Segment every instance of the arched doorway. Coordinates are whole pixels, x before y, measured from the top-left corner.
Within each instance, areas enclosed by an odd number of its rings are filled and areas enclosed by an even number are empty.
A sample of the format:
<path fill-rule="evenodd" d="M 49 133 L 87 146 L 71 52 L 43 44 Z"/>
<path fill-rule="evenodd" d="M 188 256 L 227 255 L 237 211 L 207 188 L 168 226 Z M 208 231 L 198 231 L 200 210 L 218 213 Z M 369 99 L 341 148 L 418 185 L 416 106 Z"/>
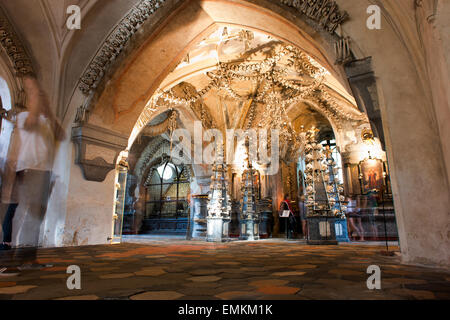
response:
<path fill-rule="evenodd" d="M 143 224 L 140 230 L 139 234 L 157 234 L 180 235 L 186 235 L 188 225 L 189 209 L 189 205 L 188 201 L 190 194 L 190 175 L 186 166 L 182 165 L 176 165 L 168 159 L 163 159 L 160 163 L 150 168 L 148 176 L 144 184 L 145 190 L 145 211 Z"/>
<path fill-rule="evenodd" d="M 311 127 L 311 118 L 323 137 L 334 140 L 334 145 L 344 149 L 353 144 L 359 150 L 358 142 L 347 138 L 349 132 L 356 136 L 356 127 L 363 125 L 370 127 L 369 120 L 358 110 L 352 97 L 323 66 L 304 52 L 268 34 L 228 25 L 220 25 L 213 28 L 187 53 L 185 58 L 162 82 L 155 95 L 151 96 L 132 131 L 129 143 L 132 149 L 140 149 L 142 132 L 165 135 L 163 140 L 152 139 L 151 165 L 139 173 L 135 180 L 141 181 L 140 199 L 144 199 L 140 206 L 142 225 L 134 228 L 136 233 L 156 233 L 169 234 L 184 233 L 187 225 L 187 194 L 180 199 L 180 194 L 168 195 L 169 191 L 179 190 L 179 174 L 184 171 L 169 161 L 173 140 L 167 133 L 175 129 L 169 125 L 171 114 L 194 139 L 199 139 L 202 146 L 206 146 L 203 136 L 197 137 L 197 125 L 187 122 L 188 114 L 204 130 L 213 129 L 223 133 L 229 130 L 270 129 L 279 130 L 281 142 L 280 149 L 281 155 L 280 172 L 267 173 L 267 168 L 262 170 L 256 160 L 253 164 L 259 177 L 252 198 L 257 208 L 272 203 L 272 214 L 276 226 L 278 221 L 277 213 L 280 200 L 286 192 L 291 195 L 294 210 L 299 211 L 299 191 L 296 172 L 297 154 L 306 145 L 299 137 L 306 127 Z M 233 186 L 229 199 L 233 202 L 232 233 L 237 233 L 240 213 L 246 206 L 239 190 L 242 183 L 243 168 L 241 163 L 233 167 L 229 178 Z M 208 176 L 214 175 L 213 168 L 206 163 L 197 163 L 193 168 L 194 173 L 201 165 Z M 243 161 L 247 150 L 236 147 L 237 161 Z M 168 145 L 170 139 L 170 148 L 159 158 L 155 156 L 161 152 L 157 146 Z M 284 233 L 282 227 L 266 233 L 271 234 Z M 178 217 L 178 207 L 181 203 L 184 216 Z M 186 186 L 193 182 L 184 177 L 183 182 Z M 190 159 L 196 159 L 195 151 L 189 154 Z M 267 181 L 263 186 L 259 185 L 263 179 Z M 138 153 L 132 157 L 141 158 Z"/>
<path fill-rule="evenodd" d="M 342 67 L 333 65 L 334 57 L 334 41 L 339 40 L 335 36 L 316 31 L 302 19 L 295 16 L 295 11 L 271 2 L 251 3 L 244 1 L 229 2 L 211 1 L 204 1 L 200 3 L 190 2 L 188 6 L 184 3 L 164 19 L 158 30 L 150 28 L 146 31 L 153 35 L 136 55 L 130 56 L 119 72 L 110 74 L 113 78 L 105 91 L 97 92 L 95 99 L 95 107 L 90 110 L 91 118 L 90 122 L 105 128 L 118 131 L 128 136 L 149 99 L 165 78 L 185 56 L 192 46 L 213 23 L 241 25 L 245 19 L 245 28 L 267 32 L 296 45 L 304 49 L 335 74 L 344 87 L 348 87 Z M 405 96 L 391 90 L 401 85 L 419 90 L 414 71 L 403 49 L 399 51 L 395 41 L 395 33 L 382 34 L 377 40 L 384 39 L 393 46 L 386 49 L 395 56 L 400 55 L 405 59 L 400 63 L 380 58 L 385 54 L 379 54 L 370 46 L 365 46 L 366 51 L 377 57 L 374 62 L 375 69 L 382 85 L 378 93 L 385 98 L 378 102 L 391 129 L 388 144 L 391 148 L 391 165 L 400 166 L 400 159 L 413 163 L 417 171 L 420 162 L 412 151 L 403 149 L 405 139 L 424 141 L 424 145 L 431 149 L 429 154 L 435 155 L 440 152 L 427 141 L 426 135 L 415 134 L 405 137 L 403 133 L 414 123 L 420 123 L 420 128 L 426 131 L 427 124 L 420 118 L 424 115 L 416 98 L 408 100 L 408 105 L 414 105 L 414 118 L 402 118 L 402 127 L 396 123 L 395 117 L 406 111 L 410 114 L 411 109 L 403 108 L 398 102 Z M 408 200 L 397 202 L 400 207 L 399 215 L 411 217 L 411 212 L 420 217 L 419 206 L 408 206 Z M 146 85 L 133 82 L 136 86 L 128 90 L 120 89 L 118 83 L 124 84 L 141 75 L 147 79 Z M 406 76 L 401 79 L 387 76 L 394 67 L 399 67 Z M 349 35 L 361 41 L 365 32 L 355 27 Z M 399 169 L 397 179 L 412 182 L 408 173 Z M 401 218 L 399 222 L 400 229 L 412 229 L 408 219 Z M 431 174 L 436 184 L 442 185 L 438 174 L 434 170 Z M 407 233 L 401 233 L 403 247 L 410 247 L 407 243 Z M 358 23 L 364 25 L 364 17 L 354 17 L 352 24 Z M 436 212 L 444 212 L 443 207 L 435 201 L 431 206 L 436 206 Z M 433 160 L 437 168 L 443 168 L 437 155 Z M 428 255 L 425 251 L 413 245 L 418 255 Z M 148 68 L 149 61 L 158 61 L 159 65 Z M 407 190 L 398 197 L 408 197 Z M 158 48 L 163 48 L 164 55 L 160 55 Z M 393 187 L 397 188 L 399 182 L 393 181 Z M 111 92 L 120 93 L 113 99 Z M 183 37 L 175 38 L 179 30 Z M 425 241 L 427 235 L 423 234 L 419 237 Z M 397 111 L 389 114 L 388 109 Z M 426 100 L 421 94 L 422 103 Z M 353 8 L 344 7 L 351 12 Z M 294 3 L 286 2 L 290 7 Z M 448 197 L 440 193 L 443 199 Z M 237 7 L 243 10 L 232 10 Z M 116 103 L 110 104 L 115 99 Z"/>

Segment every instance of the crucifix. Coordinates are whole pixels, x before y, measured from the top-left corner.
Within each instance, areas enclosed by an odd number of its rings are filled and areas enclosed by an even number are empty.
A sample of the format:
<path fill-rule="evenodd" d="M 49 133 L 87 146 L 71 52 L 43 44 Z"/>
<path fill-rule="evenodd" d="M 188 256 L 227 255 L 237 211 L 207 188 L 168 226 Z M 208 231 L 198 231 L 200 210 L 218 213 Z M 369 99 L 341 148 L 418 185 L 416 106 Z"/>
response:
<path fill-rule="evenodd" d="M 325 145 L 325 150 L 324 152 L 326 156 L 326 159 L 328 159 L 332 158 L 333 150 L 332 148 L 336 146 L 336 143 L 330 143 L 332 142 L 328 139 L 325 141 L 327 141 Z"/>

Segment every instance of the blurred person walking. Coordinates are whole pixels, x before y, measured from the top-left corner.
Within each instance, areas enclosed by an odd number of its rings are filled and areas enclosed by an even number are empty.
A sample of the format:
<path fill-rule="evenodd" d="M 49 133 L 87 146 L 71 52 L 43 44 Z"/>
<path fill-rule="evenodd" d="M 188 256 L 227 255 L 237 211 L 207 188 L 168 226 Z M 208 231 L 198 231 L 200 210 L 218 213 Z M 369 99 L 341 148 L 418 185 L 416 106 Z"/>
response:
<path fill-rule="evenodd" d="M 307 213 L 307 209 L 305 205 L 305 201 L 306 199 L 305 195 L 302 194 L 299 198 L 300 198 L 299 203 L 299 215 L 301 223 L 303 238 L 304 240 L 308 239 L 308 228 Z"/>
<path fill-rule="evenodd" d="M 347 209 L 346 213 L 348 226 L 348 232 L 350 239 L 352 236 L 353 231 L 356 231 L 357 236 L 358 236 L 360 241 L 364 241 L 364 230 L 362 224 L 360 212 L 358 210 L 357 200 L 356 200 L 355 196 L 351 195 L 350 194 L 347 198 Z"/>
<path fill-rule="evenodd" d="M 0 250 L 10 250 L 12 243 L 13 221 L 17 208 L 23 205 L 27 211 L 24 219 L 19 227 L 27 245 L 32 247 L 31 251 L 26 250 L 14 256 L 13 263 L 20 261 L 19 269 L 39 267 L 36 263 L 36 255 L 39 242 L 40 230 L 47 208 L 47 204 L 50 192 L 51 174 L 55 154 L 56 144 L 65 138 L 64 132 L 59 122 L 51 110 L 48 99 L 35 78 L 27 76 L 22 79 L 27 99 L 26 110 L 17 114 L 15 126 L 11 139 L 2 179 L 1 199 L 2 203 L 7 204 L 8 208 L 2 225 L 3 233 L 3 241 L 0 245 Z M 6 271 L 3 267 L 1 274 L 5 275 Z"/>

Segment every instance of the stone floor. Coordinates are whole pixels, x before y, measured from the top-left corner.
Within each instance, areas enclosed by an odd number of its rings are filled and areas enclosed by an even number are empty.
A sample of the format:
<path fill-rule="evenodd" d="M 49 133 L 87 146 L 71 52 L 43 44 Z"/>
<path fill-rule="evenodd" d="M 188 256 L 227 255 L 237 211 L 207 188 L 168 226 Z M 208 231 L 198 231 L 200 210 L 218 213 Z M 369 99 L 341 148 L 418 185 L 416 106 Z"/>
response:
<path fill-rule="evenodd" d="M 54 265 L 53 267 L 40 270 L 22 271 L 18 277 L 0 277 L 0 299 L 84 299 L 129 299 L 136 300 L 149 299 L 180 300 L 233 299 L 280 299 L 284 300 L 297 299 L 450 299 L 450 275 L 449 271 L 400 264 L 399 255 L 387 256 L 380 253 L 384 247 L 358 244 L 342 244 L 338 246 L 309 246 L 299 242 L 276 240 L 266 240 L 258 242 L 237 242 L 218 244 L 190 241 L 157 239 L 143 243 L 47 249 L 38 250 L 39 263 Z M 66 272 L 68 265 L 78 265 L 81 269 L 81 290 L 68 290 L 66 284 L 69 276 Z M 366 283 L 368 278 L 367 269 L 369 265 L 378 265 L 381 269 L 381 290 L 369 290 Z M 0 253 L 0 266 L 9 265 L 12 252 Z"/>

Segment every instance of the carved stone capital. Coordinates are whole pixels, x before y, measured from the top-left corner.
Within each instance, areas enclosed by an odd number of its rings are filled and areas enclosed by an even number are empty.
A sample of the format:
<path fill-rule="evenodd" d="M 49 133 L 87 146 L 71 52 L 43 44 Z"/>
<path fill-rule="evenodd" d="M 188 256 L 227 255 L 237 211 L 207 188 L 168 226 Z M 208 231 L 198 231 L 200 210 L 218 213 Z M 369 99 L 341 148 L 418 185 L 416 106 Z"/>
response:
<path fill-rule="evenodd" d="M 73 127 L 72 132 L 72 140 L 76 147 L 76 158 L 75 163 L 81 166 L 85 180 L 100 182 L 104 181 L 108 173 L 115 168 L 117 158 L 121 151 L 125 150 L 129 141 L 126 136 L 117 133 L 103 128 L 87 124 Z"/>

